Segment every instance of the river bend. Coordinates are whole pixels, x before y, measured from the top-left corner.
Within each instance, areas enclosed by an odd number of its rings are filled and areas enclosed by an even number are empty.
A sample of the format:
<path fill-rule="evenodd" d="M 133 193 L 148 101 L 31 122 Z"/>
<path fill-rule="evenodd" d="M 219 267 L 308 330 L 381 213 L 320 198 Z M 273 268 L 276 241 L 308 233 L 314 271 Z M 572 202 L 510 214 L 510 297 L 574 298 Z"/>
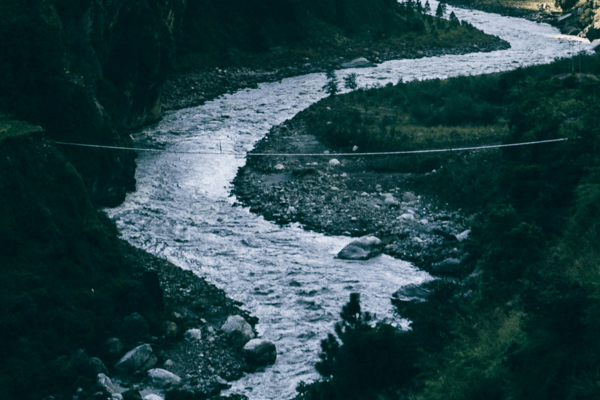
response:
<path fill-rule="evenodd" d="M 400 324 L 404 323 L 392 314 L 390 295 L 403 285 L 423 282 L 431 278 L 406 262 L 384 256 L 365 262 L 351 262 L 334 259 L 334 255 L 351 240 L 346 237 L 331 237 L 304 231 L 297 225 L 282 228 L 251 213 L 245 208 L 231 206 L 235 199 L 230 196 L 231 183 L 238 168 L 246 163 L 244 156 L 159 153 L 143 153 L 138 157 L 137 192 L 129 194 L 122 206 L 106 211 L 116 223 L 123 237 L 134 245 L 204 277 L 227 292 L 229 296 L 244 303 L 244 307 L 260 319 L 259 334 L 277 344 L 278 356 L 276 364 L 233 383 L 231 393 L 243 393 L 251 399 L 283 399 L 293 397 L 296 385 L 302 380 L 309 381 L 318 378 L 314 368 L 321 340 L 331 331 L 343 304 L 348 302 L 350 292 L 360 292 L 364 309 Z M 135 135 L 136 145 L 185 152 L 217 152 L 243 154 L 267 133 L 270 127 L 283 122 L 323 97 L 324 74 L 311 74 L 260 85 L 256 88 L 225 95 L 204 105 L 167 114 L 161 122 Z M 518 67 L 551 62 L 556 57 L 567 56 L 574 51 L 586 50 L 590 44 L 556 39 L 558 30 L 548 25 L 476 11 L 448 7 L 457 17 L 510 42 L 511 49 L 487 53 L 478 53 L 386 62 L 375 68 L 338 71 L 340 78 L 351 72 L 357 73 L 359 86 L 382 85 L 392 82 L 481 74 L 513 69 Z M 434 11 L 437 2 L 431 1 Z"/>

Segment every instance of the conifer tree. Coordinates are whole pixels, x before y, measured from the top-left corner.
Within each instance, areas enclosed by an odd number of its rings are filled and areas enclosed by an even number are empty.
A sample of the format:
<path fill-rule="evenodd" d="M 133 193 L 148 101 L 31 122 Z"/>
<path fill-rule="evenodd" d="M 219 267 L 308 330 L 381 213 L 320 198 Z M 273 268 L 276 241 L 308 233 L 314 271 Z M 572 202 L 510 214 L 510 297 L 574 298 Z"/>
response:
<path fill-rule="evenodd" d="M 431 11 L 431 7 L 429 1 L 430 0 L 426 0 L 423 10 L 425 14 L 429 14 Z"/>
<path fill-rule="evenodd" d="M 436 17 L 440 17 L 439 18 L 443 17 L 446 11 L 446 6 L 444 3 L 440 2 L 436 10 Z"/>
<path fill-rule="evenodd" d="M 344 77 L 344 84 L 345 88 L 352 90 L 355 90 L 358 86 L 356 81 L 357 75 L 354 73 L 352 73 Z"/>
<path fill-rule="evenodd" d="M 326 72 L 327 82 L 322 88 L 325 92 L 329 94 L 329 96 L 335 96 L 338 92 L 339 94 L 339 85 L 335 71 L 331 69 Z"/>
<path fill-rule="evenodd" d="M 416 9 L 417 13 L 422 14 L 423 14 L 424 9 L 422 4 L 421 1 L 422 0 L 417 0 L 416 5 Z"/>
<path fill-rule="evenodd" d="M 454 11 L 452 11 L 449 17 L 449 20 L 452 26 L 456 26 L 460 25 L 460 21 L 459 20 L 455 14 Z"/>

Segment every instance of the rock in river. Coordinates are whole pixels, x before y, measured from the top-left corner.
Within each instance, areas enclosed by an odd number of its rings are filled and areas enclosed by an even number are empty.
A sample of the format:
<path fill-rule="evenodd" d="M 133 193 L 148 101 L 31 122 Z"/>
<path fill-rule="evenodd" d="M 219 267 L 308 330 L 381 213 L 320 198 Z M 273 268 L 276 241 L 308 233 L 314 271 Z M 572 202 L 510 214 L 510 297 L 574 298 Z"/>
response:
<path fill-rule="evenodd" d="M 375 67 L 376 65 L 377 64 L 373 63 L 365 58 L 364 57 L 360 57 L 349 62 L 342 64 L 342 68 L 364 68 Z"/>
<path fill-rule="evenodd" d="M 251 326 L 242 316 L 238 315 L 232 315 L 234 316 L 229 316 L 226 322 L 221 328 L 221 330 L 230 335 L 236 338 L 241 344 L 245 344 L 250 340 L 254 338 L 254 333 Z"/>
<path fill-rule="evenodd" d="M 263 339 L 252 339 L 244 346 L 243 351 L 244 356 L 249 364 L 258 365 L 265 365 L 274 363 L 276 361 L 277 353 L 275 344 L 267 340 Z"/>
<path fill-rule="evenodd" d="M 393 294 L 393 298 L 398 299 L 403 301 L 422 302 L 427 301 L 429 297 L 433 291 L 423 285 L 419 284 L 409 284 L 402 287 L 397 291 Z"/>
<path fill-rule="evenodd" d="M 349 260 L 366 260 L 377 256 L 382 253 L 384 246 L 383 242 L 378 238 L 374 236 L 365 236 L 353 241 L 345 247 L 338 253 L 337 258 Z"/>

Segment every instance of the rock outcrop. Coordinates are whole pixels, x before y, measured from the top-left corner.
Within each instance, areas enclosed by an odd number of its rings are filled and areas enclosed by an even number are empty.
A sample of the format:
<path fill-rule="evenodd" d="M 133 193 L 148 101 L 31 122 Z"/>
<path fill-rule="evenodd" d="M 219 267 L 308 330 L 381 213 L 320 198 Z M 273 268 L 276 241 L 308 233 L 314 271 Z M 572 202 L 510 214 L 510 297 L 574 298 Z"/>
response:
<path fill-rule="evenodd" d="M 47 138 L 60 141 L 129 147 L 132 143 L 127 130 L 158 120 L 161 116 L 160 88 L 166 77 L 174 50 L 173 32 L 176 23 L 185 6 L 186 0 L 100 0 L 77 2 L 77 6 L 58 2 L 12 2 L 0 10 L 0 41 L 4 44 L 0 49 L 0 110 L 43 126 L 46 130 Z M 64 152 L 81 174 L 94 203 L 98 205 L 115 205 L 123 200 L 126 192 L 134 189 L 135 154 L 131 152 L 90 151 L 90 149 L 65 148 Z"/>

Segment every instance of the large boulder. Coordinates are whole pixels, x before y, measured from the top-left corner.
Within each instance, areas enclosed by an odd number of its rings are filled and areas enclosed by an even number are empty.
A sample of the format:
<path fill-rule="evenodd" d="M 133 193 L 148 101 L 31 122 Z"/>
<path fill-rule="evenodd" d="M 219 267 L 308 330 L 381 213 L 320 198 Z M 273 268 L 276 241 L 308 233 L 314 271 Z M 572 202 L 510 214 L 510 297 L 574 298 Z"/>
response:
<path fill-rule="evenodd" d="M 359 58 L 355 59 L 346 63 L 342 64 L 342 68 L 367 68 L 374 67 L 377 65 L 363 57 Z"/>
<path fill-rule="evenodd" d="M 228 318 L 221 328 L 222 331 L 230 335 L 237 344 L 242 345 L 254 338 L 254 333 L 251 326 L 242 316 L 238 315 L 228 316 Z"/>
<path fill-rule="evenodd" d="M 251 339 L 243 348 L 243 354 L 247 362 L 250 364 L 258 366 L 272 364 L 276 361 L 277 353 L 275 344 L 273 342 L 263 339 Z"/>
<path fill-rule="evenodd" d="M 381 254 L 385 244 L 378 238 L 374 236 L 365 236 L 353 241 L 345 247 L 338 253 L 337 258 L 348 260 L 366 260 L 377 256 Z"/>
<path fill-rule="evenodd" d="M 154 366 L 158 361 L 153 351 L 152 347 L 148 344 L 144 344 L 133 349 L 124 355 L 117 363 L 115 367 L 119 372 L 126 373 L 132 373 L 141 369 L 148 369 Z"/>
<path fill-rule="evenodd" d="M 159 388 L 165 388 L 169 387 L 178 386 L 181 382 L 181 378 L 178 376 L 164 369 L 156 368 L 148 371 L 148 375 L 152 381 L 153 386 Z"/>
<path fill-rule="evenodd" d="M 393 294 L 393 297 L 398 300 L 416 302 L 422 302 L 427 301 L 429 297 L 432 293 L 432 290 L 427 288 L 422 285 L 418 284 L 409 284 L 402 287 Z"/>

